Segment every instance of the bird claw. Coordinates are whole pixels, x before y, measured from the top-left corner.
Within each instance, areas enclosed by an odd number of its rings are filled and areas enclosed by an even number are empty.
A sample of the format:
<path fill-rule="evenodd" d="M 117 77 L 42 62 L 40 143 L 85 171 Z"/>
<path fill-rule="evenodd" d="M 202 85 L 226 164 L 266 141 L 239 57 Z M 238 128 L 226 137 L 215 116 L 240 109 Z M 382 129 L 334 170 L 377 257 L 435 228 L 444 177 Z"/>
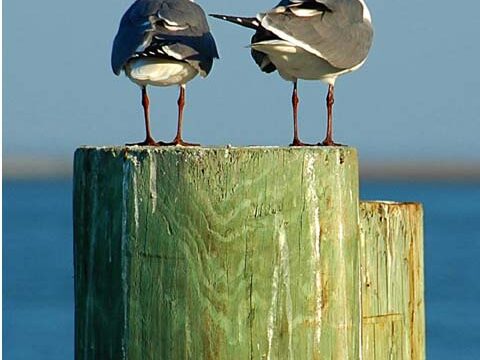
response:
<path fill-rule="evenodd" d="M 297 139 L 293 139 L 295 140 L 288 146 L 293 147 L 306 147 L 315 146 L 314 144 L 310 144 L 304 143 L 301 141 Z"/>
<path fill-rule="evenodd" d="M 138 143 L 131 143 L 125 145 L 127 146 L 159 146 L 156 141 L 152 138 L 148 138 L 142 142 Z"/>
<path fill-rule="evenodd" d="M 163 142 L 161 141 L 156 144 L 158 146 L 173 146 L 192 147 L 197 147 L 201 146 L 201 144 L 193 143 L 189 143 L 182 140 L 184 139 L 179 138 L 175 138 L 172 142 L 168 143 Z"/>
<path fill-rule="evenodd" d="M 324 141 L 317 144 L 317 146 L 321 146 L 325 147 L 329 146 L 334 147 L 342 147 L 347 146 L 342 144 L 336 143 L 334 141 L 330 140 L 324 140 Z"/>

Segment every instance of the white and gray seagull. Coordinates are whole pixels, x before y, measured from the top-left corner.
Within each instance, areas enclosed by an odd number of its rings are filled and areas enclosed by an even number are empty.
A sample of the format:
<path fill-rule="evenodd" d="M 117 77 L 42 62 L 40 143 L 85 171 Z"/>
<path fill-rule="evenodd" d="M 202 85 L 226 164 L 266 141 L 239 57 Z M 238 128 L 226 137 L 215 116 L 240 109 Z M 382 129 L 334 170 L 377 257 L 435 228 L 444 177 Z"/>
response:
<path fill-rule="evenodd" d="M 190 0 L 136 0 L 122 17 L 117 35 L 114 39 L 111 60 L 112 69 L 116 75 L 120 75 L 123 70 L 130 79 L 141 87 L 146 131 L 146 140 L 136 145 L 197 145 L 184 142 L 182 138 L 183 110 L 185 103 L 185 95 L 186 83 L 199 74 L 203 77 L 207 76 L 213 65 L 214 58 L 219 58 L 215 42 L 208 25 L 205 14 L 201 7 Z M 147 92 L 147 85 L 160 86 L 180 85 L 180 92 L 178 103 L 178 120 L 177 135 L 171 143 L 156 142 L 153 138 L 150 131 L 149 110 L 149 100 Z"/>
<path fill-rule="evenodd" d="M 294 135 L 293 146 L 306 145 L 300 141 L 298 134 L 298 121 L 297 114 L 298 106 L 297 83 L 298 79 L 311 80 L 321 80 L 329 85 L 327 100 L 327 133 L 325 139 L 320 145 L 331 146 L 338 145 L 333 140 L 333 124 L 332 113 L 334 101 L 334 84 L 339 76 L 356 70 L 362 66 L 366 60 L 373 38 L 373 30 L 370 13 L 364 0 L 282 0 L 278 5 L 268 12 L 258 14 L 256 17 L 241 17 L 212 14 L 211 16 L 256 30 L 251 42 L 251 55 L 263 72 L 270 73 L 277 70 L 282 78 L 293 83 L 292 99 L 294 123 Z"/>

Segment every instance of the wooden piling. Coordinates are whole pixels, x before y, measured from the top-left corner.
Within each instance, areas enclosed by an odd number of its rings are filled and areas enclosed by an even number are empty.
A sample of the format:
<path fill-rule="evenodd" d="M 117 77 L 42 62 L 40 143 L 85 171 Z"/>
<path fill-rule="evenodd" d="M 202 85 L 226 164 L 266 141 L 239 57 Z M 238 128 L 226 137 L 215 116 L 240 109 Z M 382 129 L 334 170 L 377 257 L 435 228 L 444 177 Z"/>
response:
<path fill-rule="evenodd" d="M 358 186 L 357 156 L 355 150 L 347 148 L 323 149 L 289 149 L 267 148 L 232 149 L 82 149 L 77 151 L 75 162 L 75 219 L 77 358 L 180 359 L 323 358 L 356 359 L 359 347 L 359 309 Z"/>
<path fill-rule="evenodd" d="M 363 202 L 360 207 L 362 296 L 362 313 L 363 317 L 362 334 L 362 347 L 363 359 L 400 359 L 425 360 L 424 268 L 423 259 L 423 210 L 421 205 L 413 203 Z"/>
<path fill-rule="evenodd" d="M 74 216 L 75 230 L 75 359 L 360 359 L 370 344 L 391 343 L 389 336 L 378 336 L 378 326 L 374 326 L 375 336 L 372 342 L 368 327 L 384 314 L 416 314 L 419 324 L 398 331 L 421 331 L 420 319 L 424 314 L 403 304 L 423 298 L 423 280 L 421 272 L 386 277 L 385 281 L 411 281 L 417 285 L 413 298 L 397 300 L 403 307 L 378 307 L 379 300 L 365 287 L 369 263 L 381 256 L 383 250 L 365 252 L 370 243 L 389 244 L 395 239 L 389 235 L 391 220 L 386 227 L 381 217 L 376 223 L 378 209 L 368 203 L 359 207 L 357 153 L 352 148 L 130 148 L 80 148 L 75 156 Z M 414 240 L 415 247 L 398 248 L 403 253 L 408 250 L 420 266 L 421 242 Z M 412 296 L 409 291 L 388 292 L 389 296 Z M 386 266 L 397 266 L 400 262 L 396 258 Z M 411 220 L 419 220 L 418 213 L 411 213 Z"/>

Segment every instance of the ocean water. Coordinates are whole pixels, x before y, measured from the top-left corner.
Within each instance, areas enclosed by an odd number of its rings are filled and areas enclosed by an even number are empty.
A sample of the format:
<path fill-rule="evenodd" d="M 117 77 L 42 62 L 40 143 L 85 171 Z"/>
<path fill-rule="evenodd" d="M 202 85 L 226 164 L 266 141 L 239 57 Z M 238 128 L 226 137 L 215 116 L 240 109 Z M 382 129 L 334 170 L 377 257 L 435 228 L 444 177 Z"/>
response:
<path fill-rule="evenodd" d="M 72 187 L 70 181 L 4 181 L 3 225 L 3 359 L 8 360 L 58 360 L 73 359 L 73 262 L 71 199 Z M 393 182 L 364 182 L 361 187 L 362 199 L 370 200 L 418 201 L 424 204 L 426 214 L 425 223 L 426 300 L 427 312 L 427 353 L 430 360 L 480 360 L 480 184 Z"/>

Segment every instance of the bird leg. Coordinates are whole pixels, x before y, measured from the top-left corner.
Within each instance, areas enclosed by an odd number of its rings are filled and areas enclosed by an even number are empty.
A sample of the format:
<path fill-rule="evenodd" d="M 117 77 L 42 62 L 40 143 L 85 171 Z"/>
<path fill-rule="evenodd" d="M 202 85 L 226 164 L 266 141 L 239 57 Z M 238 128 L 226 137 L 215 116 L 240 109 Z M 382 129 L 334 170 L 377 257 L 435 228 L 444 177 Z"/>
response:
<path fill-rule="evenodd" d="M 327 103 L 327 132 L 325 140 L 321 143 L 318 145 L 329 146 L 341 146 L 341 145 L 334 142 L 333 139 L 333 116 L 334 94 L 334 87 L 333 85 L 329 85 L 328 93 L 326 101 Z"/>
<path fill-rule="evenodd" d="M 292 144 L 289 146 L 309 146 L 299 140 L 298 121 L 298 107 L 299 101 L 297 87 L 297 81 L 294 81 L 294 86 L 292 94 L 293 120 L 294 118 L 294 138 Z"/>
<path fill-rule="evenodd" d="M 143 146 L 156 146 L 157 144 L 156 142 L 151 135 L 150 127 L 149 110 L 149 104 L 150 106 L 149 98 L 147 93 L 146 86 L 142 86 L 142 104 L 144 111 L 144 115 L 146 131 L 146 138 L 144 142 L 133 144 L 127 144 L 127 146 L 136 146 L 134 145 Z"/>
<path fill-rule="evenodd" d="M 183 141 L 182 137 L 183 121 L 183 114 L 185 103 L 185 99 L 186 87 L 183 83 L 180 87 L 180 92 L 179 97 L 177 102 L 178 106 L 178 121 L 177 132 L 176 136 L 172 142 L 168 143 L 159 142 L 158 145 L 165 146 L 200 146 L 200 144 L 188 143 Z"/>

